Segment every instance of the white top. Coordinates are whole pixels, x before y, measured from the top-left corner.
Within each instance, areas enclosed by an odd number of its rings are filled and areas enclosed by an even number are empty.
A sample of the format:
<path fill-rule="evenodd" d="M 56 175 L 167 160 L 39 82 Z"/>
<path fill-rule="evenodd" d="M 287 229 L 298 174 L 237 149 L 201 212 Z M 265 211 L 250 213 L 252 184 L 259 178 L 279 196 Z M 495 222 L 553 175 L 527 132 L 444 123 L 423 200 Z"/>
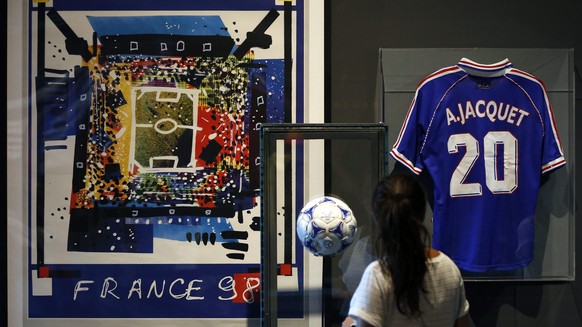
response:
<path fill-rule="evenodd" d="M 465 296 L 464 283 L 458 268 L 450 258 L 441 252 L 437 257 L 428 260 L 428 270 L 425 279 L 427 294 L 422 295 L 420 299 L 420 309 L 422 313 L 421 318 L 409 318 L 398 311 L 393 294 L 391 278 L 383 273 L 377 260 L 368 265 L 357 289 L 352 298 L 349 311 L 349 315 L 355 318 L 359 317 L 377 327 L 390 326 L 453 326 L 456 319 L 467 314 L 469 309 L 469 304 Z"/>

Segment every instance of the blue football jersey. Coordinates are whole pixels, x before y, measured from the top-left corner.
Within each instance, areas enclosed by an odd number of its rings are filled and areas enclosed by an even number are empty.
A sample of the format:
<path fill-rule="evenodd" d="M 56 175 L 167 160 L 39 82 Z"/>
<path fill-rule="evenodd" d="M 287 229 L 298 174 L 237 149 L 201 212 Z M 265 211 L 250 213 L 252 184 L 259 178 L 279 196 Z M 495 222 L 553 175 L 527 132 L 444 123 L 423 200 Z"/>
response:
<path fill-rule="evenodd" d="M 433 235 L 433 246 L 447 254 L 464 270 L 480 272 L 491 270 L 513 270 L 529 265 L 533 257 L 534 233 L 534 215 L 542 175 L 566 164 L 545 86 L 539 79 L 523 71 L 514 68 L 508 59 L 492 64 L 482 64 L 463 58 L 458 64 L 438 70 L 420 82 L 397 139 L 391 151 L 391 156 L 417 174 L 426 169 L 434 182 Z"/>

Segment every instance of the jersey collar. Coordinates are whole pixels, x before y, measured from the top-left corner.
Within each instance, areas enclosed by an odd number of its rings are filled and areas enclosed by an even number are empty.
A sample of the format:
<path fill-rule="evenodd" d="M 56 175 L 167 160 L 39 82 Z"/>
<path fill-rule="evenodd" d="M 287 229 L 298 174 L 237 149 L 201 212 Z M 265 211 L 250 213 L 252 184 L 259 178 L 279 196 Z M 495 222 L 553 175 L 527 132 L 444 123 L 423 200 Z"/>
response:
<path fill-rule="evenodd" d="M 482 64 L 478 63 L 466 58 L 462 58 L 457 65 L 468 74 L 471 75 L 483 77 L 496 77 L 504 75 L 512 66 L 512 63 L 507 58 L 503 60 L 496 63 L 490 64 Z"/>

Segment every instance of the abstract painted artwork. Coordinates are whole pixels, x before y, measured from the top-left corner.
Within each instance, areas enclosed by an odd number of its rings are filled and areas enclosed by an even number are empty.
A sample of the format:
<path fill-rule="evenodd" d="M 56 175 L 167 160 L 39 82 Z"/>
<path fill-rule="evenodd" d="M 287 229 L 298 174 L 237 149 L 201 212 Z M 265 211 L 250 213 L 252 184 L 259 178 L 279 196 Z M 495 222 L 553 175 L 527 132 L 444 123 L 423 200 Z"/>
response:
<path fill-rule="evenodd" d="M 302 120 L 303 1 L 252 0 L 240 1 L 149 1 L 146 8 L 138 2 L 111 2 L 79 3 L 69 0 L 33 1 L 30 14 L 30 75 L 31 160 L 30 242 L 28 314 L 32 318 L 255 318 L 259 316 L 260 214 L 260 124 L 294 122 Z M 294 257 L 292 264 L 282 266 L 281 275 L 300 289 L 301 252 L 286 248 Z M 302 315 L 302 309 L 288 313 L 292 317 Z"/>

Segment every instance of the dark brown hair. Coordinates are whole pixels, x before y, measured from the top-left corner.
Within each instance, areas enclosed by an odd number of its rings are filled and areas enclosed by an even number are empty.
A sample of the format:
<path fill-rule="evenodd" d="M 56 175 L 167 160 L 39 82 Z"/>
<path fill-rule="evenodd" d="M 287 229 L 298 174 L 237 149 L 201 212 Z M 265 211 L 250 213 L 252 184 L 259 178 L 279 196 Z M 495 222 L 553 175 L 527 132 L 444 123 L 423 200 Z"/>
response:
<path fill-rule="evenodd" d="M 421 184 L 413 176 L 399 173 L 390 175 L 379 182 L 374 191 L 372 198 L 372 208 L 378 226 L 376 248 L 383 273 L 390 274 L 393 286 L 397 309 L 403 314 L 410 316 L 417 316 L 421 314 L 419 304 L 420 293 L 426 293 L 423 283 L 427 268 L 426 248 L 429 244 L 430 236 L 423 222 L 426 209 L 426 196 Z"/>

